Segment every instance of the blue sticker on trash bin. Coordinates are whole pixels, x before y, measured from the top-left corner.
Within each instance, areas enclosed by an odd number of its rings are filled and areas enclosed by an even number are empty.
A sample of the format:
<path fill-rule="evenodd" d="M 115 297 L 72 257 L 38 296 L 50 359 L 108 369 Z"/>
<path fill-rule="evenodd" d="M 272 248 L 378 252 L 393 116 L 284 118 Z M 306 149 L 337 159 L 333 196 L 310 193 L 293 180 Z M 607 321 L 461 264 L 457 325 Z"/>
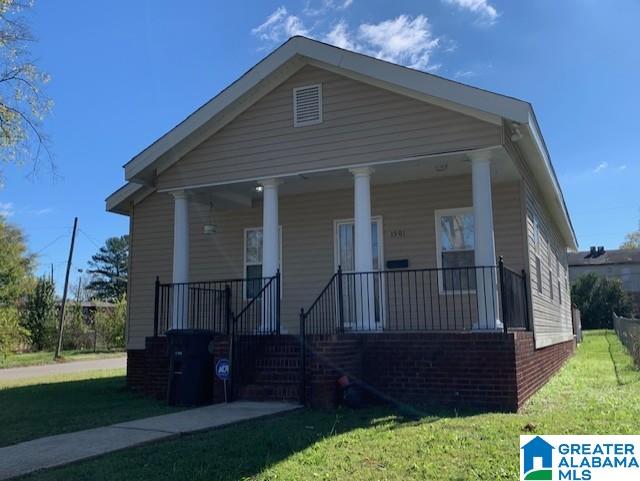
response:
<path fill-rule="evenodd" d="M 230 364 L 229 360 L 225 358 L 222 358 L 217 361 L 216 366 L 216 374 L 219 379 L 224 381 L 229 379 L 230 375 Z"/>

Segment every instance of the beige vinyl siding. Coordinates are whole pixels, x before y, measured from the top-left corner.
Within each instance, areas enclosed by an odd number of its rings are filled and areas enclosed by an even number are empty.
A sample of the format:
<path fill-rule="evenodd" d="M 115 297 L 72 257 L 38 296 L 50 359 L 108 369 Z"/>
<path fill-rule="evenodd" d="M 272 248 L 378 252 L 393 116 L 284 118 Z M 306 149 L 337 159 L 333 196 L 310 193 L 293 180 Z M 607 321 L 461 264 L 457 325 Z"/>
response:
<path fill-rule="evenodd" d="M 282 229 L 282 277 L 283 283 L 282 326 L 290 332 L 298 332 L 298 310 L 310 305 L 334 272 L 334 221 L 353 218 L 353 189 L 346 189 L 280 197 L 279 218 Z M 375 185 L 375 173 L 372 188 L 372 216 L 382 216 L 384 260 L 408 259 L 410 268 L 436 267 L 435 210 L 472 206 L 471 176 L 458 176 L 391 184 Z M 152 195 L 136 207 L 133 223 L 132 264 L 131 278 L 132 298 L 129 348 L 143 348 L 144 337 L 152 332 L 153 298 L 153 282 L 157 273 L 163 282 L 170 282 L 173 214 L 171 195 L 161 193 Z M 190 227 L 190 279 L 196 281 L 243 277 L 244 228 L 262 226 L 262 202 L 255 202 L 252 208 L 214 209 L 212 214 L 208 205 L 189 203 Z M 494 217 L 497 255 L 503 255 L 508 266 L 520 271 L 524 264 L 519 181 L 493 185 Z M 217 228 L 216 235 L 204 235 L 202 226 L 213 218 Z M 403 230 L 403 237 L 393 234 Z"/>
<path fill-rule="evenodd" d="M 131 253 L 128 290 L 129 316 L 127 328 L 127 349 L 144 349 L 144 338 L 153 334 L 154 288 L 155 277 L 159 276 L 165 282 L 171 278 L 172 266 L 173 234 L 173 199 L 170 195 L 154 193 L 136 205 L 131 213 L 130 230 Z"/>
<path fill-rule="evenodd" d="M 499 145 L 501 140 L 501 127 L 483 121 L 403 96 L 314 67 L 306 66 L 188 154 L 158 178 L 159 190 L 191 185 L 197 185 L 334 168 L 379 161 L 392 160 L 434 153 L 478 148 Z M 312 126 L 293 128 L 293 88 L 312 84 L 322 84 L 323 100 L 323 122 Z"/>
<path fill-rule="evenodd" d="M 568 283 L 567 247 L 551 217 L 541 201 L 542 197 L 530 173 L 516 144 L 512 143 L 507 134 L 505 138 L 505 147 L 523 175 L 523 218 L 526 223 L 526 252 L 528 256 L 531 308 L 536 345 L 537 349 L 571 339 L 573 335 L 570 303 L 570 287 Z M 538 277 L 536 266 L 536 258 L 540 259 L 541 281 L 542 292 L 539 292 Z M 537 219 L 540 234 L 536 245 L 535 236 L 535 219 Z M 557 272 L 556 258 L 560 265 L 560 276 Z M 558 294 L 558 279 L 560 283 L 561 299 Z M 549 270 L 554 284 L 549 283 Z M 551 292 L 553 288 L 553 299 Z"/>

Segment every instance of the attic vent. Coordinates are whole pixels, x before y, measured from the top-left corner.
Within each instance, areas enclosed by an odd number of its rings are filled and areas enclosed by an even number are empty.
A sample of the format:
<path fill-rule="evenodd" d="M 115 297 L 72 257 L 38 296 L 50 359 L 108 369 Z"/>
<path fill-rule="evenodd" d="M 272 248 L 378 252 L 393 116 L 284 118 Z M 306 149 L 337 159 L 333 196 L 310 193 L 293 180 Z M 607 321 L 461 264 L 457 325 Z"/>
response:
<path fill-rule="evenodd" d="M 322 123 L 322 88 L 321 84 L 313 85 L 295 88 L 293 90 L 294 126 L 299 127 Z"/>

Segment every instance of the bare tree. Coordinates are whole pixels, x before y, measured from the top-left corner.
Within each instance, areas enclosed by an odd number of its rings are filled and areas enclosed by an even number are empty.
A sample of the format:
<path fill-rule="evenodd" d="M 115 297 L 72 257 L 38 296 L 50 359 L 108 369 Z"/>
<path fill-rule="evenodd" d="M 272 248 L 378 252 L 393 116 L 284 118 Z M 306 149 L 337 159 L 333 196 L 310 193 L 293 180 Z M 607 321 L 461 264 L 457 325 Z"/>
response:
<path fill-rule="evenodd" d="M 48 139 L 42 129 L 42 121 L 52 107 L 52 101 L 44 94 L 42 89 L 49 80 L 49 75 L 38 69 L 28 47 L 35 40 L 27 24 L 24 13 L 33 6 L 33 0 L 0 0 L 0 162 L 22 165 L 28 162 L 33 163 L 33 173 L 37 170 L 40 160 L 45 157 L 53 170 L 53 160 Z M 2 179 L 0 170 L 0 184 Z"/>

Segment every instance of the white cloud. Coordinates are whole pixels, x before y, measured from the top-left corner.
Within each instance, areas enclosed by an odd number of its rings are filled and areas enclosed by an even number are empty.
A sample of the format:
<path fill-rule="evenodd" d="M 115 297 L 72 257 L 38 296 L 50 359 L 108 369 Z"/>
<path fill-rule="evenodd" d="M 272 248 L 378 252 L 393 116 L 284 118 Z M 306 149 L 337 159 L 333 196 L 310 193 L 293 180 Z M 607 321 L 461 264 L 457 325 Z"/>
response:
<path fill-rule="evenodd" d="M 29 209 L 27 212 L 32 215 L 38 216 L 48 214 L 54 211 L 53 210 L 53 209 L 49 207 L 45 208 L 37 209 Z"/>
<path fill-rule="evenodd" d="M 460 70 L 456 72 L 455 71 L 454 78 L 457 79 L 468 79 L 476 76 L 477 74 L 476 72 L 471 70 L 467 70 L 463 71 L 464 70 Z"/>
<path fill-rule="evenodd" d="M 309 31 L 304 25 L 303 21 L 297 16 L 289 14 L 287 10 L 284 6 L 279 6 L 272 14 L 268 16 L 264 23 L 255 28 L 251 31 L 253 35 L 266 42 L 275 43 L 283 41 L 292 36 L 299 35 L 308 35 Z"/>
<path fill-rule="evenodd" d="M 265 43 L 265 47 L 271 47 L 293 35 L 303 35 L 321 40 L 339 47 L 360 52 L 384 60 L 418 69 L 433 71 L 438 69 L 440 65 L 433 65 L 429 62 L 434 51 L 441 48 L 441 39 L 433 34 L 432 27 L 427 17 L 423 15 L 413 17 L 405 14 L 376 23 L 362 23 L 352 29 L 344 19 L 331 21 L 321 20 L 313 23 L 313 28 L 307 28 L 301 18 L 288 12 L 285 6 L 280 6 L 261 24 L 250 32 Z M 349 6 L 352 1 L 324 0 L 325 8 L 341 9 Z M 310 17 L 313 13 L 308 6 L 302 14 Z M 455 44 L 452 40 L 442 47 L 453 49 Z"/>
<path fill-rule="evenodd" d="M 439 39 L 433 36 L 428 18 L 422 15 L 412 18 L 406 15 L 401 15 L 396 18 L 383 21 L 377 24 L 361 24 L 358 29 L 358 36 L 365 44 L 365 51 L 377 58 L 406 65 L 413 68 L 422 69 L 426 68 L 433 50 L 438 47 Z"/>
<path fill-rule="evenodd" d="M 607 169 L 609 165 L 608 162 L 604 161 L 602 162 L 600 162 L 596 168 L 591 171 L 596 174 L 597 174 Z"/>
<path fill-rule="evenodd" d="M 619 166 L 617 170 L 619 171 L 623 171 L 627 169 L 627 165 L 626 164 L 622 164 L 624 165 Z"/>
<path fill-rule="evenodd" d="M 489 24 L 493 24 L 498 19 L 499 14 L 495 7 L 490 4 L 488 0 L 443 0 L 445 3 L 458 6 L 459 8 L 468 10 L 479 15 L 481 20 Z"/>
<path fill-rule="evenodd" d="M 438 68 L 429 64 L 431 55 L 438 46 L 440 40 L 433 35 L 427 16 L 419 15 L 414 18 L 407 15 L 401 15 L 393 19 L 388 19 L 376 24 L 363 23 L 358 26 L 357 30 L 351 31 L 344 20 L 337 22 L 329 32 L 324 36 L 323 40 L 339 47 L 357 51 L 384 60 L 405 65 L 417 69 L 434 69 Z"/>
<path fill-rule="evenodd" d="M 339 22 L 335 24 L 333 28 L 325 35 L 324 39 L 326 42 L 341 48 L 352 50 L 357 50 L 357 46 L 353 42 L 351 33 L 349 32 L 347 24 L 344 20 L 340 20 Z"/>
<path fill-rule="evenodd" d="M 6 217 L 10 217 L 14 215 L 15 211 L 14 206 L 12 202 L 0 202 L 0 216 Z"/>

